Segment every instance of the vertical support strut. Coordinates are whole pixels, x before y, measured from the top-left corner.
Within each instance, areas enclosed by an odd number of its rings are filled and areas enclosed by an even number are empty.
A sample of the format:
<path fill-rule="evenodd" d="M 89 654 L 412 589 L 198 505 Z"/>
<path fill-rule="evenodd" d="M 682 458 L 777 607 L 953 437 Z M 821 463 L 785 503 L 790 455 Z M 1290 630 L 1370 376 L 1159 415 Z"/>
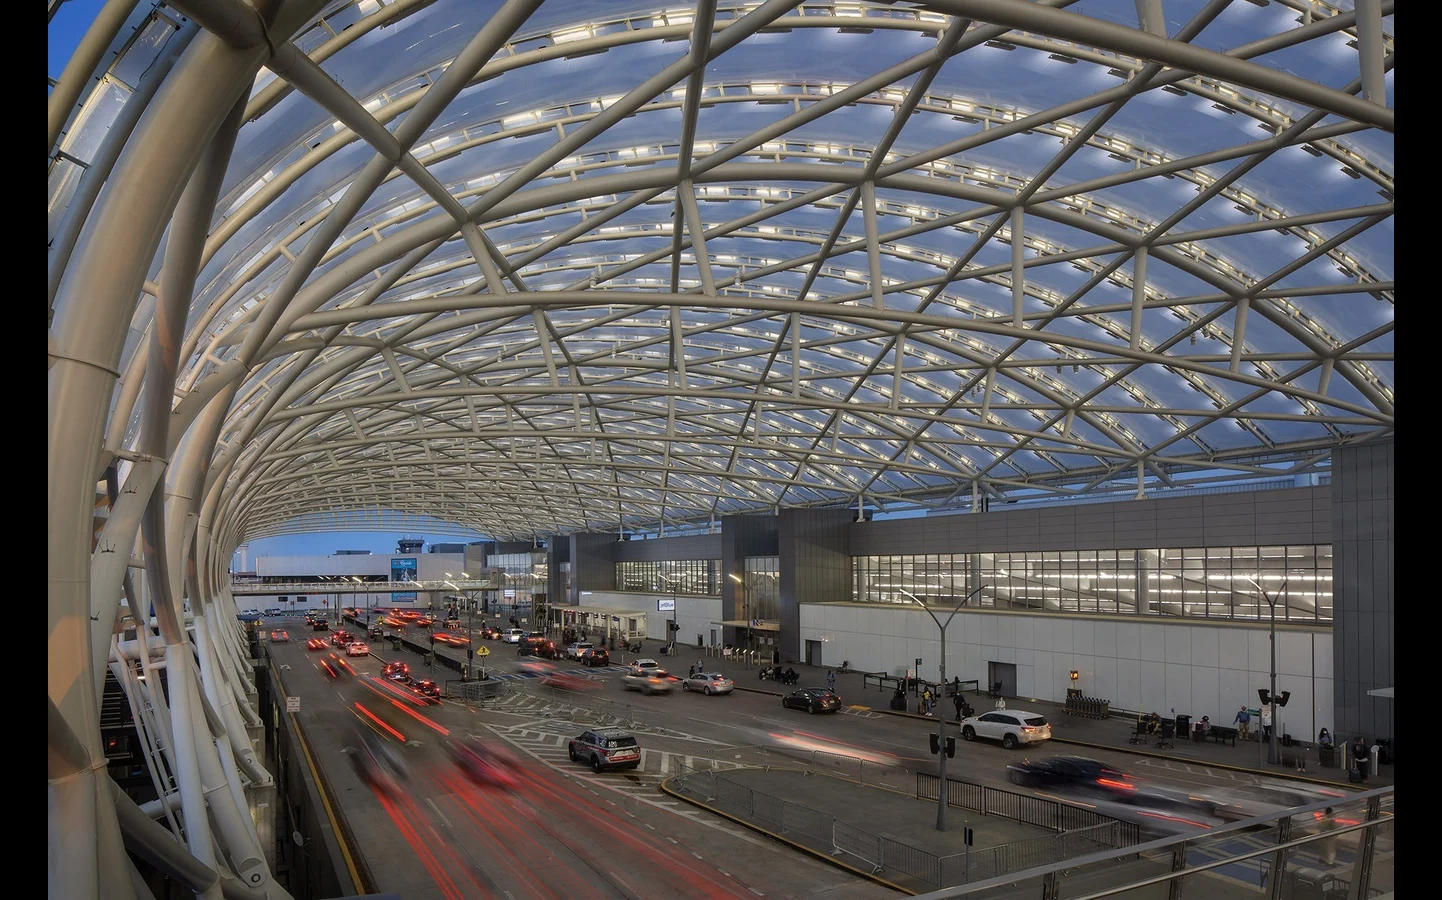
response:
<path fill-rule="evenodd" d="M 1229 370 L 1234 374 L 1239 371 L 1244 344 L 1247 317 L 1250 303 L 1250 296 L 1243 296 L 1237 303 L 1234 322 Z"/>
<path fill-rule="evenodd" d="M 1359 59 L 1363 99 L 1381 105 L 1385 105 L 1384 43 L 1383 39 L 1381 5 L 1379 0 L 1356 0 L 1355 4 Z"/>
<path fill-rule="evenodd" d="M 1132 350 L 1141 350 L 1142 326 L 1145 298 L 1147 251 L 1146 245 L 1138 247 L 1134 256 L 1133 283 L 1130 335 L 1130 346 Z"/>
<path fill-rule="evenodd" d="M 869 181 L 862 182 L 861 191 L 863 206 L 863 216 L 868 259 L 869 276 L 873 305 L 876 309 L 885 309 L 882 274 L 880 259 L 876 201 L 873 182 Z"/>
<path fill-rule="evenodd" d="M 1010 233 L 1011 251 L 1011 271 L 1013 306 L 1013 326 L 1019 328 L 1023 327 L 1024 299 L 1024 282 L 1023 271 L 1024 249 L 1024 207 L 1020 204 L 1012 208 Z"/>

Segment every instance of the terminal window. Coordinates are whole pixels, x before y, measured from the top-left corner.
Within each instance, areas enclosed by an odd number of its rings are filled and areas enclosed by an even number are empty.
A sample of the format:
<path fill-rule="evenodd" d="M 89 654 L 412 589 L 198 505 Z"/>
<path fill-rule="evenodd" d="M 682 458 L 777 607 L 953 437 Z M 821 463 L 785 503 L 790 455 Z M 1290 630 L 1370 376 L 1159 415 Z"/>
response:
<path fill-rule="evenodd" d="M 1077 551 L 1056 551 L 855 557 L 853 563 L 855 602 L 910 603 L 913 597 L 931 605 L 952 606 L 979 587 L 979 593 L 969 601 L 972 606 L 1057 612 L 1138 614 L 1198 618 L 1263 619 L 1271 615 L 1269 599 L 1276 603 L 1277 620 L 1300 622 L 1330 621 L 1332 617 L 1332 550 L 1330 545 Z"/>

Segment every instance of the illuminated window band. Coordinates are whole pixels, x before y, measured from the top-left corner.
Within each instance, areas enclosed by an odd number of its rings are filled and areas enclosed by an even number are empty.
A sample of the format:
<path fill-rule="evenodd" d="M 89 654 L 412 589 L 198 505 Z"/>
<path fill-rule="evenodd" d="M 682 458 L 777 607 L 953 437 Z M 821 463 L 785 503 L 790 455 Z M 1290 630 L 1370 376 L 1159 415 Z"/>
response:
<path fill-rule="evenodd" d="M 1264 619 L 1272 614 L 1267 597 L 1276 602 L 1277 620 L 1312 623 L 1332 620 L 1332 547 L 1325 545 L 1176 549 L 1104 550 L 855 557 L 853 601 L 877 603 L 911 603 L 913 596 L 930 605 L 951 606 L 979 586 L 983 589 L 969 604 L 985 608 L 1075 613 L 1117 613 L 1199 618 Z"/>

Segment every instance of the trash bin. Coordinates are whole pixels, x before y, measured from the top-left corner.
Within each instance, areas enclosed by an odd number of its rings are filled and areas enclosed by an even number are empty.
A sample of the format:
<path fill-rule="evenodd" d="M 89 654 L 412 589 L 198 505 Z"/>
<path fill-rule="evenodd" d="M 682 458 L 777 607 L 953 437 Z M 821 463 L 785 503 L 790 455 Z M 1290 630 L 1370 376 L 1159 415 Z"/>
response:
<path fill-rule="evenodd" d="M 1378 738 L 1375 742 L 1378 748 L 1376 765 L 1390 765 L 1392 761 L 1392 739 L 1388 738 Z"/>
<path fill-rule="evenodd" d="M 1175 734 L 1184 737 L 1191 733 L 1191 715 L 1177 715 L 1175 718 Z"/>

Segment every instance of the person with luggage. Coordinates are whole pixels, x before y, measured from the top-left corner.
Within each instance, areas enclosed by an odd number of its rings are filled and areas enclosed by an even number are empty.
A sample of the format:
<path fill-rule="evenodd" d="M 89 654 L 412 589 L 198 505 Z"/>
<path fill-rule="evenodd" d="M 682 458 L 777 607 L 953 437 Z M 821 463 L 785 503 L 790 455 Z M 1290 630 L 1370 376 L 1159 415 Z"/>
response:
<path fill-rule="evenodd" d="M 1359 782 L 1366 783 L 1370 758 L 1369 750 L 1360 734 L 1354 740 L 1350 748 L 1354 769 Z"/>
<path fill-rule="evenodd" d="M 1271 706 L 1268 704 L 1262 706 L 1260 713 L 1261 723 L 1263 732 L 1262 737 L 1263 742 L 1270 743 L 1272 735 L 1273 717 Z"/>
<path fill-rule="evenodd" d="M 932 710 L 933 697 L 930 687 L 924 689 L 922 697 L 923 714 L 927 716 L 932 716 Z"/>
<path fill-rule="evenodd" d="M 829 692 L 835 693 L 836 676 L 834 671 L 828 670 L 826 678 Z"/>
<path fill-rule="evenodd" d="M 953 696 L 953 700 L 955 708 L 957 721 L 960 722 L 964 717 L 963 712 L 965 701 L 961 694 L 958 690 Z"/>
<path fill-rule="evenodd" d="M 1250 739 L 1250 714 L 1245 704 L 1235 716 L 1234 723 L 1238 729 L 1238 736 L 1241 740 L 1245 741 Z"/>
<path fill-rule="evenodd" d="M 905 711 L 907 704 L 904 690 L 898 686 L 890 702 L 890 708 L 894 711 Z"/>

